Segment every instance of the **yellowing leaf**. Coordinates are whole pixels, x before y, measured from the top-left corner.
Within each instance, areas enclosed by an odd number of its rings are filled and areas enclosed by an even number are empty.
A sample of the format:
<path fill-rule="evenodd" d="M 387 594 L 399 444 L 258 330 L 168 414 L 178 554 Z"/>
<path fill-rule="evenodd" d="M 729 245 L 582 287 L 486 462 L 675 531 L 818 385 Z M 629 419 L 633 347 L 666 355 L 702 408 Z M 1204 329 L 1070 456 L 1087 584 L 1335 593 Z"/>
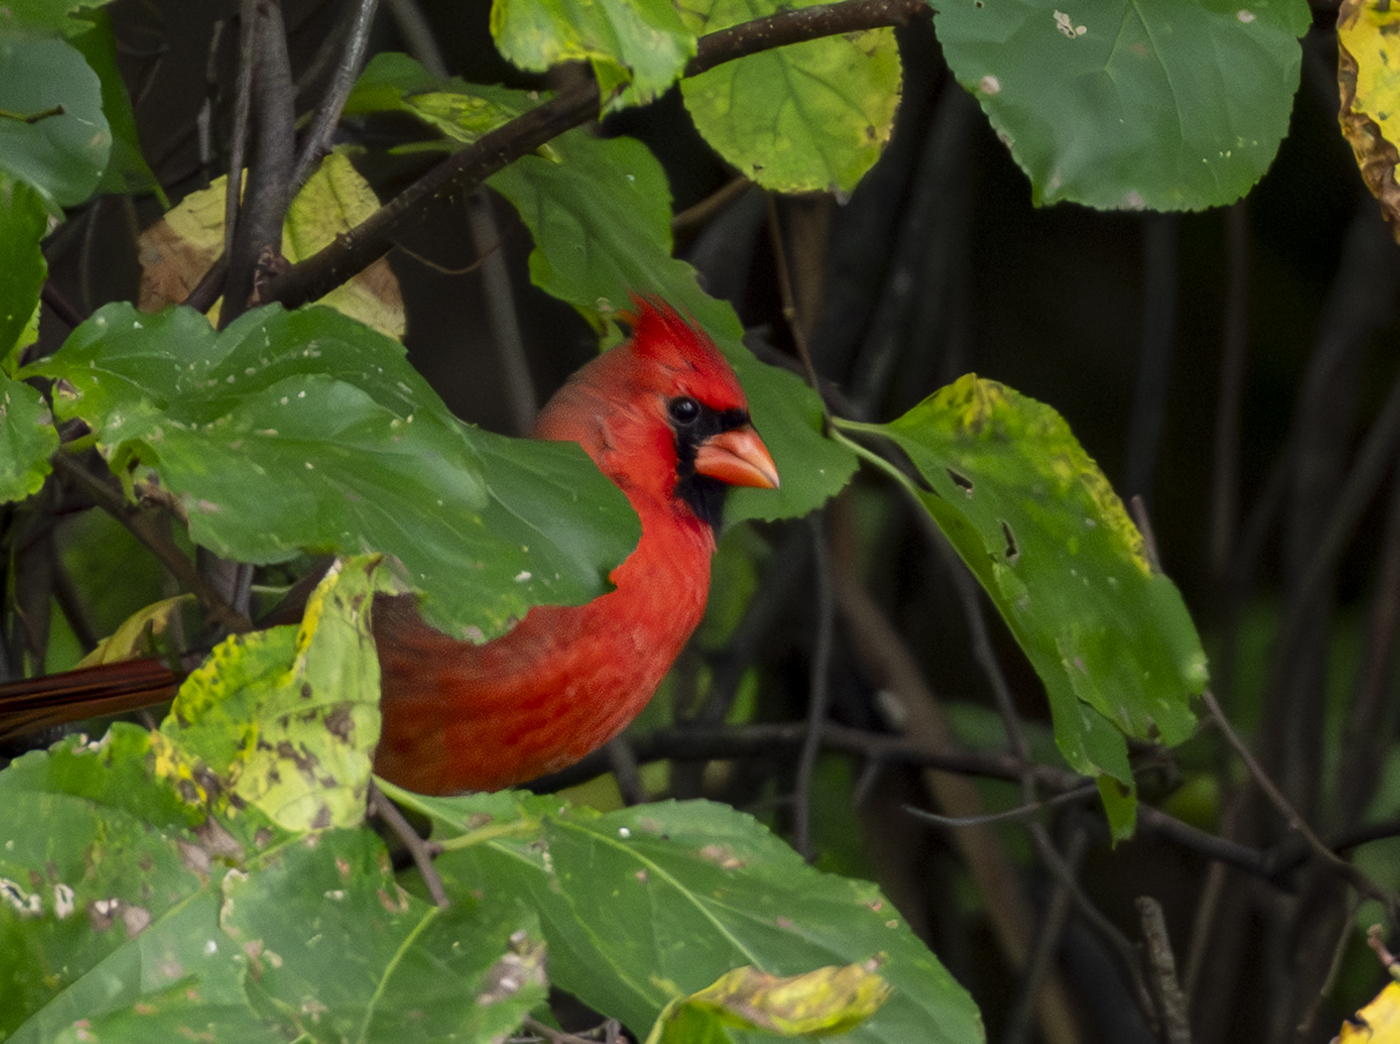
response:
<path fill-rule="evenodd" d="M 849 1031 L 878 1010 L 890 996 L 891 988 L 875 971 L 879 958 L 863 963 L 820 968 L 805 974 L 780 978 L 749 965 L 730 971 L 710 986 L 669 1006 L 653 1029 L 647 1044 L 691 1044 L 698 1040 L 727 1040 L 719 1026 L 764 1031 L 784 1037 L 824 1035 Z"/>
<path fill-rule="evenodd" d="M 1392 982 L 1383 989 L 1371 1003 L 1359 1010 L 1356 1020 L 1349 1020 L 1344 1024 L 1340 1033 L 1334 1040 L 1335 1044 L 1400 1044 L 1400 983 Z"/>
<path fill-rule="evenodd" d="M 1339 117 L 1343 133 L 1352 146 L 1365 183 L 1381 203 L 1383 213 L 1400 242 L 1400 226 L 1395 225 L 1400 213 L 1400 188 L 1394 175 L 1400 156 L 1395 143 L 1400 139 L 1400 54 L 1393 46 L 1396 32 L 1400 32 L 1400 10 L 1378 0 L 1343 0 L 1338 15 L 1339 85 L 1342 99 Z"/>
<path fill-rule="evenodd" d="M 186 299 L 222 251 L 224 238 L 224 202 L 226 178 L 216 179 L 208 189 L 191 193 L 162 220 L 144 231 L 138 240 L 142 270 L 139 305 L 142 311 L 153 312 Z M 284 223 L 283 255 L 292 265 L 314 254 L 378 209 L 377 197 L 342 152 L 329 155 L 294 199 Z M 386 260 L 380 259 L 323 298 L 321 302 L 401 342 L 405 328 L 403 303 L 398 284 Z M 218 303 L 209 312 L 211 322 L 217 322 Z"/>
<path fill-rule="evenodd" d="M 357 825 L 362 820 L 372 752 L 379 738 L 379 667 L 366 609 L 380 582 L 376 577 L 378 557 L 362 557 L 336 562 L 311 597 L 301 627 L 280 627 L 228 639 L 184 682 L 161 732 L 187 757 L 201 762 L 234 801 L 255 805 L 285 829 L 300 831 Z"/>
<path fill-rule="evenodd" d="M 159 601 L 140 610 L 124 621 L 112 635 L 101 642 L 77 665 L 82 668 L 123 661 L 150 655 L 154 652 L 154 637 L 164 633 L 181 605 L 193 603 L 193 594 L 183 594 Z"/>

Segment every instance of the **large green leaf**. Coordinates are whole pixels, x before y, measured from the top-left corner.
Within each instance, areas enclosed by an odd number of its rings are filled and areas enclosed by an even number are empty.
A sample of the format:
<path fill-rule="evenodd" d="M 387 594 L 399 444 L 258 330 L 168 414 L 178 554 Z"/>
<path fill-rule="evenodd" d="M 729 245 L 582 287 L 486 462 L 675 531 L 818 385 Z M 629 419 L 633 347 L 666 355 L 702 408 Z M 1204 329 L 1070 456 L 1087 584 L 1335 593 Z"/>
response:
<path fill-rule="evenodd" d="M 130 194 L 152 192 L 168 209 L 169 203 L 162 187 L 144 158 L 130 98 L 117 65 L 117 48 L 109 17 L 103 9 L 83 12 L 83 18 L 91 24 L 86 31 L 68 37 L 100 79 L 103 111 L 111 128 L 112 146 L 108 162 L 97 188 L 100 193 Z"/>
<path fill-rule="evenodd" d="M 778 192 L 827 191 L 849 193 L 880 156 L 891 134 L 903 80 L 893 30 L 887 28 L 824 38 L 749 55 L 682 81 L 682 95 L 699 132 L 724 158 L 757 183 Z M 786 9 L 809 6 L 823 0 L 784 5 L 759 0 L 704 0 L 680 7 L 688 28 L 698 33 L 710 33 Z"/>
<path fill-rule="evenodd" d="M 576 130 L 553 141 L 550 157 L 526 156 L 491 178 L 489 184 L 513 202 L 534 237 L 535 249 L 530 258 L 531 276 L 539 287 L 574 306 L 600 326 L 628 305 L 629 293 L 657 296 L 695 320 L 727 354 L 745 388 L 756 426 L 772 454 L 783 480 L 780 491 L 737 489 L 730 494 L 728 516 L 733 519 L 756 517 L 769 519 L 806 514 L 843 487 L 855 468 L 854 456 L 822 435 L 822 407 L 815 394 L 791 373 L 759 363 L 741 342 L 742 328 L 731 307 L 701 291 L 693 267 L 671 256 L 669 192 L 661 165 L 645 147 L 628 137 L 601 141 Z"/>
<path fill-rule="evenodd" d="M 107 166 L 112 144 L 111 132 L 102 107 L 102 84 L 80 53 L 66 42 L 55 39 L 23 40 L 0 37 L 0 168 L 32 184 L 58 206 L 73 206 L 85 200 L 93 191 Z"/>
<path fill-rule="evenodd" d="M 916 494 L 992 598 L 1047 687 L 1058 747 L 1075 770 L 1098 777 L 1116 836 L 1130 835 L 1134 821 L 1133 780 L 1124 735 L 1176 745 L 1190 736 L 1196 722 L 1188 702 L 1207 682 L 1206 660 L 1197 632 L 1174 584 L 1148 564 L 1140 535 L 1104 476 L 1054 410 L 997 383 L 968 374 L 888 425 L 842 424 L 846 428 L 889 436 L 907 453 L 927 485 Z"/>
<path fill-rule="evenodd" d="M 344 731 L 345 720 L 317 714 L 337 696 L 353 702 L 366 679 L 349 677 L 362 654 L 346 649 L 367 639 L 360 603 L 370 583 L 361 561 L 325 585 L 298 644 L 288 643 L 280 655 L 226 651 L 245 687 L 214 693 L 198 685 L 158 733 L 119 723 L 97 744 L 72 736 L 50 751 L 26 754 L 0 775 L 0 1038 L 27 1044 L 80 1040 L 378 1041 L 498 1041 L 545 997 L 539 919 L 508 892 L 481 887 L 456 893 L 445 911 L 401 890 L 382 842 L 368 828 L 320 828 L 332 819 L 358 823 L 364 802 L 345 815 L 288 817 L 288 805 L 252 798 L 249 785 L 281 773 L 295 777 L 308 806 L 335 807 L 345 779 L 322 758 L 331 740 L 313 733 Z M 277 706 L 284 675 L 305 682 L 304 716 Z M 242 716 L 258 705 L 267 713 L 253 721 Z"/>
<path fill-rule="evenodd" d="M 1039 0 L 930 0 L 943 52 L 958 81 L 974 95 L 1031 180 L 1037 204 L 1069 200 L 1105 209 L 1189 210 L 1231 203 L 1246 193 L 1268 168 L 1288 127 L 1293 95 L 1299 82 L 1301 50 L 1297 40 L 1312 22 L 1304 0 L 1261 0 L 1257 3 L 1216 0 Z"/>
<path fill-rule="evenodd" d="M 866 1022 L 842 1036 L 843 1041 L 891 1044 L 970 1044 L 985 1039 L 976 1006 L 873 885 L 820 873 L 749 816 L 706 801 L 644 805 L 604 815 L 563 805 L 556 799 L 504 794 L 452 799 L 423 798 L 393 789 L 395 797 L 433 818 L 433 839 L 449 849 L 437 862 L 446 881 L 458 888 L 475 886 L 512 892 L 539 911 L 549 949 L 551 981 L 642 1035 L 672 999 L 702 990 L 730 970 L 749 965 L 777 975 L 801 974 L 823 967 L 877 960 L 879 974 L 894 990 L 886 1003 Z M 736 1040 L 771 1040 L 733 1031 Z"/>
<path fill-rule="evenodd" d="M 672 85 L 696 50 L 696 42 L 668 0 L 493 0 L 490 30 L 502 55 L 522 69 L 540 72 L 567 61 L 590 61 L 605 105 L 620 87 L 617 104 L 647 104 Z"/>
<path fill-rule="evenodd" d="M 407 582 L 424 593 L 424 612 L 444 631 L 476 639 L 500 633 L 538 602 L 581 604 L 606 590 L 606 575 L 635 546 L 640 526 L 625 499 L 575 445 L 506 439 L 459 423 L 405 360 L 402 346 L 326 308 L 255 310 L 216 335 L 199 313 L 178 307 L 151 317 L 113 303 L 75 330 L 62 350 L 26 372 L 61 379 L 54 404 L 62 417 L 83 417 L 117 474 L 141 482 L 152 472 L 185 512 L 194 540 L 234 559 L 259 563 L 286 560 L 302 549 L 342 552 L 387 551 L 403 565 Z"/>

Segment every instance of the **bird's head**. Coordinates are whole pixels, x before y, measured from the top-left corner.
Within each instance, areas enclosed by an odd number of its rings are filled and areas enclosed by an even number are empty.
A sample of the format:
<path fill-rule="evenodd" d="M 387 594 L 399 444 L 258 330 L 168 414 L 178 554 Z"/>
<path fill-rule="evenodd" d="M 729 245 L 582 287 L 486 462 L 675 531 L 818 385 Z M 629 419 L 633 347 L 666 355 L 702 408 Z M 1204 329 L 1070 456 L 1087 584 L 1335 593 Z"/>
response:
<path fill-rule="evenodd" d="M 578 441 L 600 467 L 636 504 L 641 497 L 685 504 L 699 518 L 717 528 L 727 485 L 776 488 L 780 482 L 775 464 L 750 421 L 745 395 L 733 370 L 711 340 L 666 305 L 638 298 L 628 318 L 634 330 L 629 340 L 582 367 L 545 407 L 535 428 L 538 437 Z"/>

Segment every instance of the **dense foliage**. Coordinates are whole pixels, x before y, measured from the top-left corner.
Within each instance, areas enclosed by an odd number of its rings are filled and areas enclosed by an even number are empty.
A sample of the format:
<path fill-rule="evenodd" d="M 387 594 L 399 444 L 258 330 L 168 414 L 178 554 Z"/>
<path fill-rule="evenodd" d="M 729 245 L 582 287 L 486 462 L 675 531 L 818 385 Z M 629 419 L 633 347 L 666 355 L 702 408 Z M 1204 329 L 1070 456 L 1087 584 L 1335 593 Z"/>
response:
<path fill-rule="evenodd" d="M 0 1039 L 496 1039 L 615 1018 L 636 1038 L 719 1041 L 824 1032 L 883 1042 L 1007 1040 L 1198 1039 L 1322 1039 L 1375 988 L 1370 966 L 1328 979 L 1359 939 L 1354 898 L 1393 908 L 1394 867 L 1343 860 L 1395 815 L 1391 649 L 1400 567 L 1355 583 L 1338 566 L 1357 531 L 1390 550 L 1400 526 L 1366 519 L 1394 445 L 1392 413 L 1361 394 L 1362 348 L 1384 321 L 1395 257 L 1369 206 L 1358 210 L 1335 300 L 1271 481 L 1254 482 L 1255 443 L 1240 447 L 1248 286 L 1242 204 L 1287 136 L 1311 17 L 1304 3 L 1091 2 L 1068 11 L 1018 0 L 850 0 L 835 4 L 443 2 L 107 4 L 38 0 L 0 10 L 0 471 L 5 579 L 3 667 L 13 677 L 65 669 L 96 647 L 103 658 L 212 648 L 163 722 L 103 724 L 17 757 L 0 779 Z M 370 782 L 379 676 L 363 606 L 376 590 L 416 591 L 435 625 L 477 641 L 499 634 L 533 604 L 586 602 L 637 540 L 636 518 L 576 447 L 520 440 L 542 385 L 616 339 L 630 294 L 660 296 L 704 327 L 734 362 L 784 486 L 732 494 L 707 623 L 653 705 L 621 742 L 530 793 L 426 799 Z M 1197 375 L 1190 421 L 1166 413 L 1176 331 L 1217 344 L 1226 330 L 1208 525 Z M 300 623 L 247 633 L 247 624 L 332 556 Z M 1330 614 L 1332 591 L 1373 599 L 1371 636 L 1362 652 Z M 1141 229 L 1145 296 L 1132 334 L 1112 314 Z M 1215 218 L 1028 210 L 1029 201 L 1137 211 L 1233 207 L 1223 240 Z M 1256 587 L 1262 547 L 1291 491 L 1284 570 Z M 1198 277 L 1219 297 L 1221 243 L 1230 245 L 1227 306 L 1186 314 L 1177 304 Z M 1331 640 L 1358 679 L 1346 695 L 1326 695 Z M 1211 683 L 1262 748 L 1255 762 L 1209 692 Z M 1356 410 L 1378 417 L 1352 468 L 1347 443 Z M 1288 273 L 1288 244 L 1269 240 L 1266 271 Z M 1189 562 L 1186 600 L 1158 556 Z M 1209 624 L 1213 677 L 1187 605 Z M 1247 526 L 1236 506 L 1242 488 L 1261 505 Z M 1254 650 L 1275 621 L 1279 643 L 1267 661 Z M 1129 512 L 1104 471 L 1140 497 Z M 1169 471 L 1190 460 L 1194 496 Z M 998 827 L 986 810 L 1027 805 Z M 432 842 L 422 849 L 390 797 Z"/>

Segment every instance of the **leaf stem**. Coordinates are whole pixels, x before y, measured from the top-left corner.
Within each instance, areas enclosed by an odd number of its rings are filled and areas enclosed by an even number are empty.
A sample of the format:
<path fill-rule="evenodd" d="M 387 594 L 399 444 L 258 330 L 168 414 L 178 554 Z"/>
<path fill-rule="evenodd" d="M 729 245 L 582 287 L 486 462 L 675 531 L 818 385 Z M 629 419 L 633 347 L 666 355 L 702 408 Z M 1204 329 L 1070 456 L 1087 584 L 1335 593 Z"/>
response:
<path fill-rule="evenodd" d="M 533 818 L 491 823 L 453 838 L 436 843 L 442 851 L 459 851 L 502 838 L 525 835 L 534 832 L 540 825 L 538 820 Z"/>

